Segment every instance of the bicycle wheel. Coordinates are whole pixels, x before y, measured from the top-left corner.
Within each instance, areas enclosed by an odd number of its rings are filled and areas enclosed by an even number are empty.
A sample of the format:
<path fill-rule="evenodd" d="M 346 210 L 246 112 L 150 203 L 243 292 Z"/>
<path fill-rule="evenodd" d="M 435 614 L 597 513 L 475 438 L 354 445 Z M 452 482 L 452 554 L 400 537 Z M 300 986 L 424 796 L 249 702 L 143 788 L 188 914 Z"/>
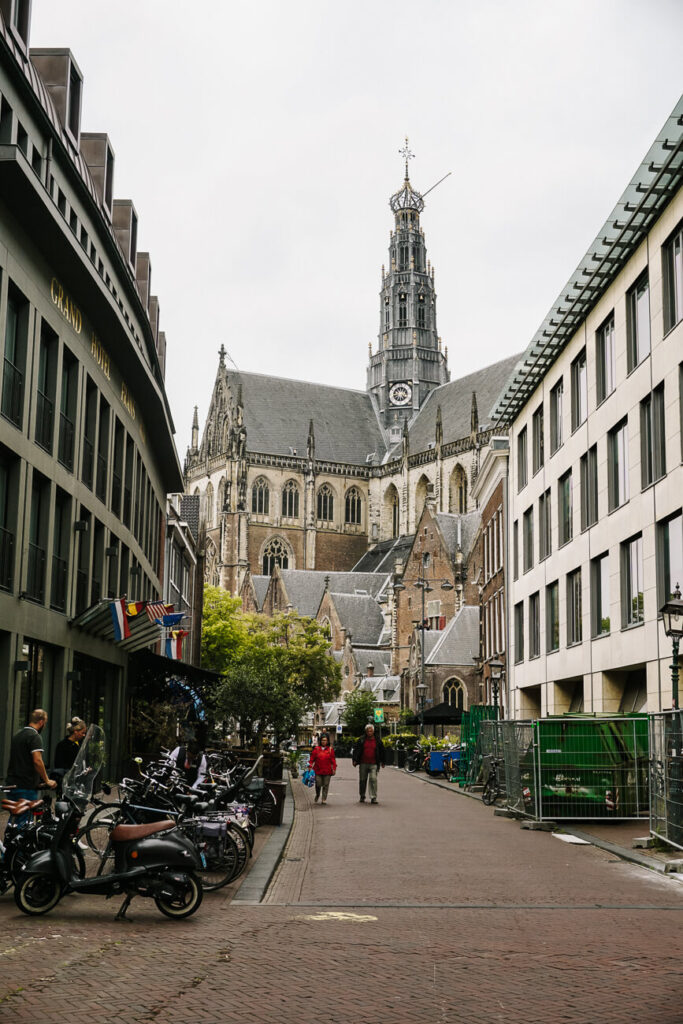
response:
<path fill-rule="evenodd" d="M 406 772 L 411 774 L 415 772 L 419 765 L 419 760 L 415 757 L 409 757 L 406 761 L 404 768 Z"/>
<path fill-rule="evenodd" d="M 238 861 L 233 879 L 239 876 L 244 870 L 251 855 L 251 847 L 247 839 L 247 833 L 237 825 L 228 825 L 228 835 L 232 837 L 238 852 Z"/>
<path fill-rule="evenodd" d="M 239 853 L 235 841 L 231 835 L 227 835 L 224 840 L 223 849 L 219 850 L 217 843 L 211 841 L 202 845 L 201 852 L 206 863 L 197 873 L 204 891 L 213 891 L 221 888 L 230 882 L 239 872 Z"/>
<path fill-rule="evenodd" d="M 109 834 L 115 826 L 121 822 L 122 818 L 121 811 L 122 805 L 118 801 L 98 807 L 92 812 L 85 825 L 80 831 L 79 838 L 83 837 L 91 851 L 102 857 L 109 845 Z"/>
<path fill-rule="evenodd" d="M 494 782 L 492 780 L 488 780 L 484 786 L 482 793 L 482 801 L 485 805 L 489 806 L 494 803 L 497 793 L 497 789 Z"/>

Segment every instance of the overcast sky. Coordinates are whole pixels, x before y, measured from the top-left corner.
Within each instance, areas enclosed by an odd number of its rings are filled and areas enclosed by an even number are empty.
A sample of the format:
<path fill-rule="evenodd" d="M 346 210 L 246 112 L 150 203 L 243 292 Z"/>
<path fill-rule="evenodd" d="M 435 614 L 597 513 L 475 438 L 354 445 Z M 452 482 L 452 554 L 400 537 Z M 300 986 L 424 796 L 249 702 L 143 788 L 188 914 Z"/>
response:
<path fill-rule="evenodd" d="M 435 273 L 438 330 L 448 348 L 451 377 L 463 375 L 524 348 L 609 213 L 682 92 L 683 5 L 677 0 L 475 0 L 284 0 L 180 2 L 176 0 L 33 0 L 32 46 L 70 46 L 84 76 L 82 129 L 108 132 L 116 154 L 115 197 L 133 199 L 140 219 L 138 248 L 149 250 L 168 348 L 166 381 L 181 460 L 189 441 L 192 409 L 197 403 L 202 428 L 217 368 L 217 350 L 223 342 L 239 369 L 364 389 L 369 341 L 377 347 L 380 280 L 393 220 L 387 201 L 402 181 L 401 145 L 410 137 L 412 183 L 423 192 L 450 170 L 453 174 L 427 198 L 422 223 Z"/>

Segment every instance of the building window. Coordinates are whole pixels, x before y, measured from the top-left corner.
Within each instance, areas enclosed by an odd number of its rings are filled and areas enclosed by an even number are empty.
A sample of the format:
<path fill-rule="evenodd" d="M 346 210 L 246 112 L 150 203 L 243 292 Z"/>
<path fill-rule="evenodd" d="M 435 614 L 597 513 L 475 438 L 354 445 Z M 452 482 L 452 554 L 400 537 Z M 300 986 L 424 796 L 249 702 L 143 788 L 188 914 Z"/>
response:
<path fill-rule="evenodd" d="M 580 643 L 582 639 L 582 579 L 581 568 L 567 574 L 567 646 Z"/>
<path fill-rule="evenodd" d="M 539 561 L 543 560 L 549 556 L 552 550 L 551 529 L 551 492 L 548 488 L 539 498 Z"/>
<path fill-rule="evenodd" d="M 418 328 L 425 328 L 425 307 L 422 301 L 417 308 L 417 324 Z"/>
<path fill-rule="evenodd" d="M 683 514 L 680 512 L 657 524 L 657 580 L 658 608 L 662 607 L 665 602 L 673 598 L 675 589 L 677 584 L 683 588 Z"/>
<path fill-rule="evenodd" d="M 270 576 L 276 566 L 287 570 L 289 562 L 289 556 L 287 548 L 280 538 L 276 537 L 270 540 L 266 546 L 263 553 L 262 564 L 263 575 Z"/>
<path fill-rule="evenodd" d="M 464 690 L 462 684 L 458 680 L 450 679 L 443 684 L 442 692 L 443 702 L 454 708 L 464 710 Z"/>
<path fill-rule="evenodd" d="M 44 320 L 41 323 L 38 362 L 38 374 L 36 394 L 36 406 L 35 437 L 36 443 L 46 451 L 52 453 L 54 426 L 54 417 L 58 339 L 56 334 Z"/>
<path fill-rule="evenodd" d="M 328 484 L 323 484 L 318 491 L 317 496 L 317 519 L 321 521 L 330 522 L 333 520 L 334 508 L 334 496 L 332 490 Z"/>
<path fill-rule="evenodd" d="M 533 464 L 533 473 L 536 474 L 544 464 L 544 415 L 543 404 L 536 411 L 533 416 L 532 425 L 532 432 L 533 452 L 532 456 Z"/>
<path fill-rule="evenodd" d="M 58 460 L 69 472 L 73 471 L 74 463 L 75 422 L 76 416 L 78 384 L 78 363 L 65 348 L 63 354 L 60 400 L 60 409 L 58 447 Z"/>
<path fill-rule="evenodd" d="M 526 572 L 533 567 L 533 505 L 524 513 L 523 520 L 523 571 Z"/>
<path fill-rule="evenodd" d="M 24 377 L 25 373 L 29 307 L 28 301 L 11 285 L 7 301 L 1 410 L 3 415 L 17 427 L 22 426 L 24 397 Z"/>
<path fill-rule="evenodd" d="M 598 486 L 597 463 L 597 445 L 593 445 L 580 459 L 581 511 L 581 530 L 583 531 L 597 522 L 598 518 Z"/>
<path fill-rule="evenodd" d="M 254 482 L 252 486 L 252 506 L 251 510 L 253 514 L 268 516 L 269 512 L 269 486 L 267 480 L 262 477 L 258 477 Z"/>
<path fill-rule="evenodd" d="M 570 469 L 558 480 L 558 527 L 559 537 L 558 546 L 561 546 L 571 540 L 573 535 L 573 490 L 572 473 Z"/>
<path fill-rule="evenodd" d="M 561 378 L 551 391 L 550 396 L 550 455 L 554 454 L 563 443 L 563 378 Z"/>
<path fill-rule="evenodd" d="M 523 601 L 515 605 L 514 612 L 515 646 L 515 663 L 521 663 L 524 659 L 524 626 Z"/>
<path fill-rule="evenodd" d="M 297 485 L 292 479 L 285 484 L 282 493 L 282 516 L 285 518 L 298 518 L 299 514 L 299 490 Z"/>
<path fill-rule="evenodd" d="M 660 383 L 640 404 L 641 448 L 641 486 L 645 488 L 666 474 L 665 420 L 664 401 L 664 384 Z"/>
<path fill-rule="evenodd" d="M 517 444 L 517 490 L 520 491 L 527 483 L 527 429 L 525 426 L 518 435 Z"/>
<path fill-rule="evenodd" d="M 513 524 L 513 579 L 518 580 L 519 545 L 518 530 L 518 522 L 516 519 Z"/>
<path fill-rule="evenodd" d="M 529 597 L 529 659 L 540 657 L 540 595 L 538 591 Z"/>
<path fill-rule="evenodd" d="M 556 581 L 546 587 L 546 651 L 550 653 L 559 649 L 559 592 L 558 581 Z"/>
<path fill-rule="evenodd" d="M 621 580 L 622 602 L 622 627 L 628 627 L 642 623 L 644 619 L 643 573 L 642 554 L 642 536 L 639 535 L 621 544 Z"/>
<path fill-rule="evenodd" d="M 615 335 L 614 326 L 614 314 L 612 313 L 597 332 L 596 339 L 597 373 L 597 399 L 598 405 L 615 390 L 616 375 Z"/>
<path fill-rule="evenodd" d="M 587 384 L 586 361 L 586 353 L 584 348 L 572 363 L 571 368 L 571 417 L 572 431 L 576 430 L 586 419 L 587 411 Z"/>
<path fill-rule="evenodd" d="M 664 329 L 666 333 L 683 317 L 683 224 L 681 224 L 662 248 L 663 263 L 664 293 Z"/>
<path fill-rule="evenodd" d="M 592 560 L 591 565 L 591 604 L 592 636 L 597 637 L 608 634 L 610 630 L 610 604 L 609 571 L 609 555 L 606 553 Z"/>
<path fill-rule="evenodd" d="M 649 291 L 648 275 L 646 271 L 627 294 L 627 364 L 629 374 L 650 352 L 651 343 L 650 330 Z"/>
<path fill-rule="evenodd" d="M 358 525 L 362 522 L 362 501 L 360 492 L 357 488 L 353 487 L 347 491 L 345 498 L 345 524 Z"/>
<path fill-rule="evenodd" d="M 610 512 L 624 504 L 628 499 L 629 493 L 628 488 L 627 419 L 624 419 L 611 430 L 608 435 L 608 478 L 609 508 Z"/>

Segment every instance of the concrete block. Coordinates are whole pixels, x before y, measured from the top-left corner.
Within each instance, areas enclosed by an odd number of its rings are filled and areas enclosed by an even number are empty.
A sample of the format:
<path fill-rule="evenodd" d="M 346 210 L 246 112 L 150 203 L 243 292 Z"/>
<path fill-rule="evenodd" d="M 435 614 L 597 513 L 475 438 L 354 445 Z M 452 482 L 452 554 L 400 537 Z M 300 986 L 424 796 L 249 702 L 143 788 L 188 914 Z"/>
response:
<path fill-rule="evenodd" d="M 683 873 L 683 860 L 673 860 L 665 862 L 664 867 L 664 873 Z"/>
<path fill-rule="evenodd" d="M 650 836 L 643 837 L 637 837 L 632 840 L 632 849 L 647 849 L 652 848 L 655 844 L 654 838 Z"/>
<path fill-rule="evenodd" d="M 556 823 L 549 821 L 522 821 L 519 828 L 530 830 L 552 832 L 558 827 Z"/>
<path fill-rule="evenodd" d="M 519 813 L 513 810 L 508 809 L 504 808 L 494 808 L 494 816 L 498 816 L 510 819 L 519 819 L 520 817 Z"/>

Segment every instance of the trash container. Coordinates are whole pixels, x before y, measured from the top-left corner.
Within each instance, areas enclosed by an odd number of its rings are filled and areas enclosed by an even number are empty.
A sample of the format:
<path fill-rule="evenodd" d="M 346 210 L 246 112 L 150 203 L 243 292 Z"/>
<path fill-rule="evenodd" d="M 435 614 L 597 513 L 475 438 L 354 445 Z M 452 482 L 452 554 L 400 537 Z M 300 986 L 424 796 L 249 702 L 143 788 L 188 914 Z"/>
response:
<path fill-rule="evenodd" d="M 403 748 L 397 748 L 396 752 L 397 758 L 397 764 L 399 768 L 404 768 L 406 763 L 407 757 L 407 751 Z"/>
<path fill-rule="evenodd" d="M 283 820 L 284 809 L 287 785 L 286 781 L 272 780 L 266 780 L 266 787 L 271 790 L 275 797 L 275 806 L 273 812 L 261 818 L 261 823 L 272 825 L 281 825 Z"/>

